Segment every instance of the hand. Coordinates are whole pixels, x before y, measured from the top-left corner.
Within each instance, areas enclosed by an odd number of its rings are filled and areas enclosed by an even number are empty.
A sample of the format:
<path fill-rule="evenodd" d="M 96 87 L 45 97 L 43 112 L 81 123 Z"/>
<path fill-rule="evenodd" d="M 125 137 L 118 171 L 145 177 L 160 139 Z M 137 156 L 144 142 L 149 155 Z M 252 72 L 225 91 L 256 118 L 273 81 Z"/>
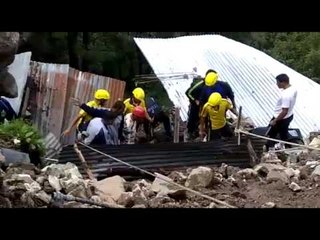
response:
<path fill-rule="evenodd" d="M 196 105 L 200 106 L 198 105 L 200 105 L 200 101 L 199 100 L 195 100 Z"/>
<path fill-rule="evenodd" d="M 154 121 L 154 117 L 148 119 L 150 123 L 153 123 Z"/>
<path fill-rule="evenodd" d="M 204 131 L 200 131 L 199 134 L 201 140 L 203 140 L 205 138 L 206 134 Z"/>
<path fill-rule="evenodd" d="M 67 136 L 69 136 L 71 131 L 69 130 L 71 129 L 68 129 L 64 131 L 61 135 L 62 137 Z"/>
<path fill-rule="evenodd" d="M 71 100 L 73 104 L 73 105 L 78 106 L 82 105 L 81 104 L 79 99 L 77 98 L 71 98 Z"/>
<path fill-rule="evenodd" d="M 273 120 L 269 122 L 271 123 L 268 123 L 272 126 L 275 126 L 276 124 L 276 119 Z"/>

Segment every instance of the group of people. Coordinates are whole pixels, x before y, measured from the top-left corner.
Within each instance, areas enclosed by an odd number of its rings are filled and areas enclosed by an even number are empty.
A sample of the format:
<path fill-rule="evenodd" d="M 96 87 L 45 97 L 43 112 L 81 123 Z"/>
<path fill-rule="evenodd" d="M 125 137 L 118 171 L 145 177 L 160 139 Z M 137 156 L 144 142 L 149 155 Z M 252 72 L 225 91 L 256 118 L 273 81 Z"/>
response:
<path fill-rule="evenodd" d="M 139 129 L 142 127 L 145 133 L 146 140 L 151 138 L 152 129 L 159 123 L 163 123 L 165 129 L 165 133 L 169 140 L 172 136 L 170 120 L 153 96 L 147 99 L 147 105 L 145 99 L 145 93 L 143 89 L 139 87 L 133 90 L 131 96 L 127 99 L 123 101 L 119 100 L 114 103 L 111 109 L 107 108 L 106 104 L 110 97 L 110 93 L 105 89 L 98 89 L 95 93 L 94 100 L 91 101 L 85 104 L 75 100 L 75 105 L 79 106 L 81 110 L 76 118 L 72 122 L 69 128 L 64 131 L 62 135 L 69 135 L 72 131 L 74 127 L 76 127 L 77 139 L 82 141 L 86 144 L 106 144 L 110 145 L 127 144 L 133 144 L 138 141 L 137 134 Z"/>
<path fill-rule="evenodd" d="M 206 136 L 209 141 L 214 139 L 229 138 L 233 136 L 233 133 L 227 121 L 226 116 L 228 109 L 238 117 L 240 116 L 237 110 L 233 91 L 231 87 L 227 82 L 219 81 L 219 77 L 217 72 L 211 69 L 206 72 L 204 79 L 200 78 L 195 78 L 193 82 L 186 92 L 186 94 L 190 101 L 188 122 L 187 126 L 189 138 L 195 138 L 199 137 L 202 141 Z M 289 126 L 293 118 L 293 111 L 296 101 L 297 95 L 297 91 L 290 83 L 288 75 L 284 74 L 281 74 L 276 77 L 277 86 L 282 90 L 274 111 L 273 116 L 269 124 L 269 131 L 265 134 L 271 138 L 279 136 L 281 140 L 288 141 L 288 134 Z M 267 151 L 277 143 L 269 139 L 265 146 Z"/>
<path fill-rule="evenodd" d="M 200 78 L 195 78 L 193 82 L 186 92 L 186 94 L 190 101 L 188 122 L 187 126 L 189 139 L 194 139 L 199 137 L 202 141 L 206 136 L 208 141 L 215 139 L 222 138 L 220 137 L 230 138 L 233 134 L 229 125 L 226 119 L 226 112 L 229 110 L 238 116 L 238 111 L 237 111 L 233 92 L 231 87 L 227 82 L 219 81 L 217 72 L 211 69 L 206 72 L 204 79 Z"/>

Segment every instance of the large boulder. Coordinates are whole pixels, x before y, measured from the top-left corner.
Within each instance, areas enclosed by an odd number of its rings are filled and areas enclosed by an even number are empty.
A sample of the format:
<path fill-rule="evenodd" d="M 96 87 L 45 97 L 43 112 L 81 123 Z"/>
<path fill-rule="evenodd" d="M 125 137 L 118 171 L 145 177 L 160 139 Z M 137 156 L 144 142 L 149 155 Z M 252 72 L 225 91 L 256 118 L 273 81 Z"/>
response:
<path fill-rule="evenodd" d="M 95 187 L 96 187 L 99 193 L 99 195 L 109 195 L 114 201 L 118 201 L 121 195 L 121 194 L 125 192 L 125 187 L 124 185 L 125 181 L 122 177 L 118 176 L 114 176 L 102 180 L 95 183 Z"/>
<path fill-rule="evenodd" d="M 185 186 L 190 188 L 203 187 L 207 187 L 211 184 L 213 176 L 213 172 L 210 168 L 206 167 L 199 167 L 197 168 L 192 170 L 188 177 L 186 181 Z"/>

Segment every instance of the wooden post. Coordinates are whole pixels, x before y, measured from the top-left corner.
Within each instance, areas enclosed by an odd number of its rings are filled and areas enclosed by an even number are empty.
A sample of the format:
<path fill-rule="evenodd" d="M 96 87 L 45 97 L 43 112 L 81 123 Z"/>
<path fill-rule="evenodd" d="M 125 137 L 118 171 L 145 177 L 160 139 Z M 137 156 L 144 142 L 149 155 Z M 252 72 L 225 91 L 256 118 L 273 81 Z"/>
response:
<path fill-rule="evenodd" d="M 90 180 L 94 180 L 95 181 L 97 180 L 94 176 L 87 164 L 87 163 L 84 158 L 82 154 L 77 145 L 78 144 L 74 144 L 74 149 L 78 156 Z"/>
<path fill-rule="evenodd" d="M 180 108 L 178 107 L 176 107 L 175 110 L 174 128 L 174 143 L 178 143 L 179 142 L 180 126 Z"/>
<path fill-rule="evenodd" d="M 255 152 L 253 147 L 252 144 L 250 137 L 248 135 L 247 140 L 247 148 L 249 153 L 250 159 L 250 163 L 251 167 L 253 167 L 257 164 L 258 158 L 256 152 Z"/>
<path fill-rule="evenodd" d="M 239 114 L 237 122 L 236 129 L 239 130 L 241 121 L 242 110 L 242 106 L 240 106 L 239 110 Z M 241 134 L 238 132 L 237 131 L 238 137 L 238 147 L 240 144 L 241 138 Z"/>

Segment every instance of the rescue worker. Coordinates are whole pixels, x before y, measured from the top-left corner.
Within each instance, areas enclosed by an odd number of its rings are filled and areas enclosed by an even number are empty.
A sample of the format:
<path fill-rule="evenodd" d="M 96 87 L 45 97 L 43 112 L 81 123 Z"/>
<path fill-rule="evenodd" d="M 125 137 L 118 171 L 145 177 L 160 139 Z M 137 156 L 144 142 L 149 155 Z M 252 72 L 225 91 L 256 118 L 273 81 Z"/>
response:
<path fill-rule="evenodd" d="M 203 78 L 194 78 L 192 83 L 185 93 L 189 100 L 190 104 L 189 103 L 188 121 L 187 125 L 188 133 L 189 137 L 193 137 L 195 138 L 198 133 L 199 118 L 200 106 L 200 95 L 202 91 L 202 89 L 205 85 L 204 80 Z M 210 69 L 206 72 L 205 77 L 210 73 L 215 71 L 211 69 Z"/>
<path fill-rule="evenodd" d="M 89 123 L 89 122 L 92 118 L 92 116 L 82 109 L 79 113 L 77 117 L 73 120 L 71 126 L 67 129 L 61 134 L 65 136 L 69 135 L 72 130 L 76 125 L 77 127 L 77 136 L 79 137 L 79 132 L 80 134 L 84 131 L 85 131 Z M 87 106 L 96 108 L 100 107 L 104 107 L 106 101 L 110 99 L 110 94 L 107 90 L 103 89 L 98 89 L 95 93 L 94 98 L 95 99 L 86 103 Z"/>
<path fill-rule="evenodd" d="M 136 142 L 137 138 L 137 132 L 139 123 L 143 123 L 144 122 L 146 117 L 146 113 L 145 108 L 144 108 L 141 106 L 136 106 L 132 111 L 132 112 L 125 115 L 124 120 L 123 134 L 124 140 L 123 144 L 133 144 Z"/>
<path fill-rule="evenodd" d="M 276 77 L 278 89 L 279 87 L 282 91 L 280 97 L 277 102 L 274 112 L 273 117 L 269 124 L 271 128 L 268 134 L 269 138 L 276 138 L 279 133 L 280 139 L 284 141 L 288 141 L 288 132 L 289 126 L 293 118 L 293 109 L 295 105 L 297 96 L 297 90 L 290 84 L 289 77 L 285 74 L 281 74 Z M 269 140 L 265 147 L 268 152 L 269 148 L 274 146 L 275 142 Z"/>
<path fill-rule="evenodd" d="M 202 106 L 207 102 L 209 97 L 212 93 L 217 92 L 225 99 L 230 99 L 233 107 L 233 111 L 236 116 L 238 116 L 238 110 L 237 112 L 233 91 L 231 87 L 227 82 L 219 81 L 218 80 L 218 73 L 214 71 L 207 74 L 204 81 L 205 85 L 202 89 L 200 95 L 200 106 Z"/>
<path fill-rule="evenodd" d="M 0 123 L 4 123 L 6 121 L 4 120 L 10 121 L 18 117 L 16 113 L 9 102 L 4 98 L 0 97 Z"/>
<path fill-rule="evenodd" d="M 158 123 L 162 123 L 164 127 L 166 136 L 169 139 L 173 138 L 172 137 L 171 127 L 170 120 L 169 116 L 164 112 L 161 106 L 159 106 L 158 102 L 157 102 L 155 97 L 149 97 L 147 101 L 147 111 L 150 117 L 153 118 L 153 122 L 149 125 L 148 134 L 151 130 L 151 128 L 155 128 Z"/>
<path fill-rule="evenodd" d="M 128 98 L 124 101 L 125 107 L 124 115 L 126 116 L 128 113 L 132 113 L 134 108 L 137 106 L 140 106 L 144 108 L 146 113 L 144 120 L 146 120 L 143 122 L 138 123 L 140 124 L 144 124 L 144 128 L 147 135 L 148 135 L 148 128 L 149 122 L 153 122 L 153 121 L 147 112 L 145 101 L 145 93 L 143 89 L 139 87 L 133 90 L 130 98 Z M 123 134 L 122 135 L 122 131 L 124 124 L 124 122 L 122 122 L 120 129 L 120 135 L 122 139 L 120 140 L 124 141 L 125 139 L 122 138 Z"/>
<path fill-rule="evenodd" d="M 230 103 L 227 99 L 222 98 L 220 93 L 215 92 L 211 94 L 207 103 L 203 107 L 200 117 L 200 129 L 199 134 L 202 141 L 206 135 L 205 128 L 207 117 L 209 117 L 211 126 L 209 125 L 208 134 L 210 130 L 210 139 L 208 140 L 219 139 L 222 137 L 230 138 L 233 134 L 231 129 L 227 122 L 226 117 L 226 111 L 234 109 Z"/>
<path fill-rule="evenodd" d="M 119 145 L 119 130 L 121 122 L 123 118 L 123 113 L 125 106 L 122 101 L 117 101 L 112 107 L 111 109 L 98 109 L 90 107 L 85 104 L 80 105 L 80 109 L 81 108 L 93 117 L 93 118 L 89 123 L 87 128 L 84 134 L 87 137 L 83 140 L 85 144 L 96 144 Z"/>

